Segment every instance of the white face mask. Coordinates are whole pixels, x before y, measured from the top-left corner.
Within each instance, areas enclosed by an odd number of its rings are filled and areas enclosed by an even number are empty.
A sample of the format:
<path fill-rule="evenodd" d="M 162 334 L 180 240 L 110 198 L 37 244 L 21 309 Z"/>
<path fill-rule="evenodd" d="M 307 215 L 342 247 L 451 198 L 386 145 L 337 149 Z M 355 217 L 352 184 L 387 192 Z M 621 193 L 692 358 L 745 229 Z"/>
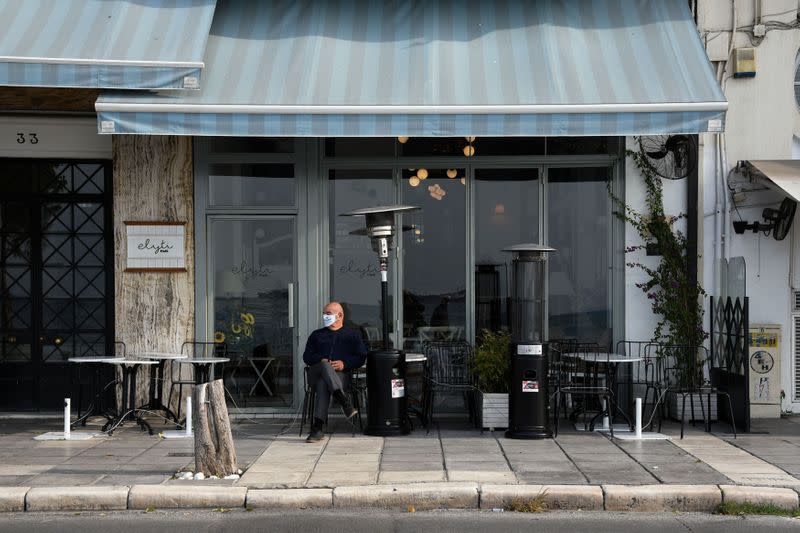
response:
<path fill-rule="evenodd" d="M 329 327 L 335 323 L 336 321 L 336 315 L 334 314 L 324 314 L 322 315 L 323 323 L 324 327 Z"/>

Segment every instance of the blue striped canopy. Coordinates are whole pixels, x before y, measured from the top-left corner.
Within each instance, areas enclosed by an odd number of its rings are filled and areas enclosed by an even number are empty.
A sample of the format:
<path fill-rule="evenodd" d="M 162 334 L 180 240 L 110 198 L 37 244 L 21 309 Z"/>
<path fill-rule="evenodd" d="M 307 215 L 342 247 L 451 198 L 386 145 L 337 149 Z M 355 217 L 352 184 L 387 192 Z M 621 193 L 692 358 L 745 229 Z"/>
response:
<path fill-rule="evenodd" d="M 102 94 L 96 105 L 100 133 L 241 136 L 461 136 L 617 135 L 721 131 L 727 103 L 716 81 L 685 0 L 366 0 L 275 0 L 267 2 L 219 0 L 207 46 L 205 83 L 199 92 L 175 94 Z"/>
<path fill-rule="evenodd" d="M 177 88 L 197 88 L 207 39 L 213 16 L 216 0 L 24 0 L 0 0 L 0 81 L 0 85 L 46 87 L 157 89 Z"/>

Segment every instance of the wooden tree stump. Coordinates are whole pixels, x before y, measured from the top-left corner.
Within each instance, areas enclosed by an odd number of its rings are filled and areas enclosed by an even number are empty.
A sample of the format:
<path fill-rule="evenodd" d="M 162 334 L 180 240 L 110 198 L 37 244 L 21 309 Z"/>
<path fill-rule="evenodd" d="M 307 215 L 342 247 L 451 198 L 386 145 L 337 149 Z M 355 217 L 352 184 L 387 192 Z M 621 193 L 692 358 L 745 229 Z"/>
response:
<path fill-rule="evenodd" d="M 218 379 L 209 383 L 194 386 L 193 399 L 193 409 L 195 444 L 195 472 L 202 472 L 207 476 L 214 475 L 221 477 L 236 473 L 238 469 L 236 455 L 224 393 L 223 381 Z"/>

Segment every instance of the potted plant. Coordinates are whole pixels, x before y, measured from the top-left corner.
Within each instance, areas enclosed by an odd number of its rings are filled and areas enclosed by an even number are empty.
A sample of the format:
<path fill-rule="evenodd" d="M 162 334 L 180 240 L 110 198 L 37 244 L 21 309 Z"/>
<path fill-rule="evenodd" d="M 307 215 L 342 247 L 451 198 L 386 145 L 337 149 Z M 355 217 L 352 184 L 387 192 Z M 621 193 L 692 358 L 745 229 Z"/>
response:
<path fill-rule="evenodd" d="M 510 333 L 506 331 L 493 332 L 488 330 L 483 330 L 480 334 L 472 364 L 471 370 L 475 378 L 478 391 L 478 404 L 480 408 L 480 423 L 482 428 L 505 428 L 508 424 L 508 381 Z"/>

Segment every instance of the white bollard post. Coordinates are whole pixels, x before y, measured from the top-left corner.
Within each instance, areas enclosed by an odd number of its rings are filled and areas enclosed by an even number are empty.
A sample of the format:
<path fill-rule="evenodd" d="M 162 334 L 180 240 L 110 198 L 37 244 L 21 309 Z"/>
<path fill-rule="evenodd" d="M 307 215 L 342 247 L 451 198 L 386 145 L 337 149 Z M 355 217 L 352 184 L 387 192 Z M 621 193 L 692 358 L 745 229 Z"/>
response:
<path fill-rule="evenodd" d="M 642 398 L 635 398 L 635 438 L 641 438 L 642 432 Z"/>
<path fill-rule="evenodd" d="M 64 438 L 69 441 L 70 437 L 71 427 L 70 423 L 71 413 L 70 415 L 71 407 L 71 398 L 65 398 L 64 401 Z"/>
<path fill-rule="evenodd" d="M 186 414 L 185 433 L 187 437 L 191 437 L 193 432 L 192 427 L 192 400 L 191 396 L 186 396 Z"/>
<path fill-rule="evenodd" d="M 607 407 L 607 402 L 605 398 L 604 398 L 600 401 L 602 401 L 602 405 L 601 407 L 603 411 L 603 412 L 607 414 L 603 417 L 603 421 L 602 426 L 604 430 L 609 430 L 610 428 L 610 420 L 608 416 L 607 415 L 608 414 Z"/>

